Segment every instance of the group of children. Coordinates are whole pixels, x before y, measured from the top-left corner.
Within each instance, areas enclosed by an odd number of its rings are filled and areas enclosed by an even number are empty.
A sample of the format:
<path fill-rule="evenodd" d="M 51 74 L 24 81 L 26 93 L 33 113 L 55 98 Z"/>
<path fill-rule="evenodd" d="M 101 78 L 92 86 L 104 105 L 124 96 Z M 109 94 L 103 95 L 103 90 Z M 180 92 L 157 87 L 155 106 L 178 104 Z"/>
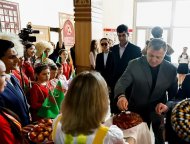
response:
<path fill-rule="evenodd" d="M 38 116 L 37 113 L 42 105 L 44 101 L 48 96 L 49 95 L 49 91 L 53 91 L 58 83 L 58 81 L 60 81 L 62 86 L 62 90 L 65 94 L 68 89 L 68 85 L 71 80 L 73 69 L 72 65 L 67 61 L 68 57 L 68 51 L 65 49 L 60 49 L 56 62 L 48 58 L 51 53 L 53 52 L 53 48 L 51 44 L 45 41 L 41 41 L 36 43 L 36 45 L 35 45 L 31 43 L 27 43 L 25 46 L 25 51 L 24 58 L 19 60 L 21 61 L 17 64 L 17 69 L 13 70 L 12 69 L 12 74 L 18 79 L 27 97 L 28 102 L 30 106 L 30 110 L 32 118 L 32 122 L 40 119 L 41 117 Z"/>
<path fill-rule="evenodd" d="M 33 82 L 32 87 L 29 91 L 29 97 L 28 101 L 30 105 L 30 108 L 33 121 L 39 120 L 41 117 L 38 116 L 37 113 L 42 105 L 44 101 L 48 96 L 49 95 L 49 91 L 54 91 L 55 88 L 59 80 L 61 83 L 63 92 L 64 92 L 65 94 L 68 89 L 68 85 L 71 79 L 71 77 L 70 79 L 72 67 L 67 63 L 68 53 L 66 50 L 62 50 L 62 48 L 59 53 L 59 58 L 58 56 L 59 61 L 57 61 L 57 63 L 47 63 L 43 62 L 41 63 L 35 63 L 34 66 L 35 81 Z"/>

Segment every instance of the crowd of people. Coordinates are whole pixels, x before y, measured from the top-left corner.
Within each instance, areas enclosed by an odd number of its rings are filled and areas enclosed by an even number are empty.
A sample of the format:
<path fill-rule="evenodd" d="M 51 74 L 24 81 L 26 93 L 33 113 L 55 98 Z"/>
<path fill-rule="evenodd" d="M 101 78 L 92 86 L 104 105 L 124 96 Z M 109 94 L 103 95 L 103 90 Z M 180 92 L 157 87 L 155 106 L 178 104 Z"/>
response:
<path fill-rule="evenodd" d="M 45 100 L 49 96 L 49 92 L 54 90 L 59 81 L 61 84 L 61 90 L 65 93 L 67 92 L 69 84 L 71 80 L 70 77 L 74 71 L 72 66 L 68 60 L 68 54 L 67 50 L 59 49 L 64 51 L 57 55 L 57 60 L 60 56 L 60 60 L 56 62 L 47 57 L 53 53 L 54 49 L 51 43 L 47 41 L 40 41 L 35 43 L 27 42 L 23 45 L 19 37 L 15 34 L 0 33 L 0 48 L 1 52 L 0 57 L 1 70 L 0 68 L 1 76 L 1 89 L 0 96 L 1 118 L 1 125 L 2 129 L 0 138 L 1 142 L 8 144 L 11 143 L 13 144 L 26 143 L 23 141 L 22 128 L 40 119 L 45 118 L 38 115 L 38 112 Z M 61 54 L 64 52 L 67 55 Z"/>
<path fill-rule="evenodd" d="M 171 56 L 174 52 L 173 48 L 162 39 L 163 29 L 158 26 L 153 27 L 151 31 L 152 37 L 151 39 L 146 41 L 146 47 L 141 51 L 139 47 L 132 44 L 128 41 L 128 27 L 124 25 L 119 25 L 117 28 L 117 32 L 119 43 L 113 46 L 109 46 L 109 39 L 103 37 L 100 41 L 101 53 L 97 54 L 95 66 L 95 70 L 99 72 L 105 79 L 110 90 L 109 97 L 110 95 L 110 103 L 111 113 L 117 114 L 123 111 L 129 110 L 138 113 L 148 125 L 152 124 L 155 140 L 155 144 L 163 144 L 167 140 L 169 144 L 180 143 L 187 143 L 181 139 L 179 142 L 179 137 L 177 136 L 172 128 L 170 120 L 172 109 L 175 105 L 177 103 L 185 99 L 190 98 L 189 79 L 189 56 L 187 53 L 187 47 L 183 47 L 183 51 L 178 60 L 179 63 L 177 67 L 171 63 Z M 167 123 L 165 127 L 165 120 L 167 117 Z M 166 136 L 163 134 L 166 133 Z"/>
<path fill-rule="evenodd" d="M 162 38 L 163 29 L 157 26 L 152 29 L 153 38 L 147 41 L 145 49 L 141 51 L 141 48 L 131 43 L 128 38 L 129 36 L 127 25 L 122 24 L 117 27 L 117 32 L 119 44 L 111 46 L 110 39 L 104 37 L 100 39 L 100 50 L 98 40 L 92 40 L 89 49 L 89 61 L 91 71 L 85 71 L 78 74 L 73 78 L 76 66 L 75 57 L 75 46 L 71 49 L 71 53 L 65 48 L 63 43 L 61 48 L 58 42 L 56 47 L 51 42 L 45 41 L 39 41 L 34 44 L 29 42 L 22 45 L 18 36 L 1 33 L 0 38 L 0 119 L 1 134 L 0 137 L 1 142 L 11 144 L 16 143 L 21 144 L 25 143 L 22 133 L 22 127 L 43 118 L 38 112 L 41 108 L 45 100 L 56 88 L 59 81 L 65 97 L 59 104 L 60 114 L 54 119 L 53 128 L 53 139 L 54 143 L 88 143 L 121 144 L 125 143 L 122 130 L 115 126 L 107 127 L 102 124 L 110 109 L 111 114 L 118 114 L 122 111 L 128 110 L 137 113 L 142 117 L 143 121 L 147 123 L 148 127 L 152 124 L 155 140 L 155 144 L 164 144 L 167 138 L 168 144 L 174 144 L 171 136 L 164 137 L 164 132 L 173 134 L 176 138 L 176 143 L 179 139 L 172 127 L 170 117 L 173 108 L 176 103 L 190 97 L 190 91 L 189 87 L 190 83 L 189 67 L 188 66 L 190 59 L 187 53 L 187 47 L 184 47 L 182 53 L 179 57 L 179 67 L 174 66 L 171 62 L 170 55 L 175 51 Z M 187 143 L 180 139 L 180 144 Z M 165 117 L 168 123 L 165 125 Z"/>

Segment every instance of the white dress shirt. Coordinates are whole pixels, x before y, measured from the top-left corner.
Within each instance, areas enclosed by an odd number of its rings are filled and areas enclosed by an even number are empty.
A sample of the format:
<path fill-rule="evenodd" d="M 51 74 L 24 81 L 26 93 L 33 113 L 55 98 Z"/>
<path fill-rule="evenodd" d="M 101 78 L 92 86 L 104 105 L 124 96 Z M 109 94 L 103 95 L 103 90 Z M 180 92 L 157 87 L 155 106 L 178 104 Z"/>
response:
<path fill-rule="evenodd" d="M 119 50 L 120 58 L 121 58 L 128 44 L 128 41 L 124 47 L 122 47 L 119 43 Z"/>
<path fill-rule="evenodd" d="M 106 64 L 108 56 L 108 52 L 103 54 L 104 60 L 104 66 L 105 68 Z"/>

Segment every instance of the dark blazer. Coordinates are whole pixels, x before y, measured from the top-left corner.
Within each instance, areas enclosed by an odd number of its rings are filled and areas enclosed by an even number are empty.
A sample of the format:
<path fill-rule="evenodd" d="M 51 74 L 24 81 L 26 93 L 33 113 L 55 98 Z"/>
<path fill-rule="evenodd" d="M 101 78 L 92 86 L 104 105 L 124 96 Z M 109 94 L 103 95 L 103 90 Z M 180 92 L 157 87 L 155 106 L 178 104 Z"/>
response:
<path fill-rule="evenodd" d="M 184 81 L 182 83 L 181 87 L 178 89 L 178 93 L 176 97 L 176 100 L 179 101 L 186 99 L 186 98 L 190 98 L 190 87 L 189 89 L 190 83 L 190 74 L 187 74 L 185 77 Z"/>
<path fill-rule="evenodd" d="M 115 45 L 110 49 L 113 53 L 114 57 L 114 66 L 115 64 L 114 70 L 114 74 L 113 81 L 114 85 L 123 73 L 128 65 L 128 62 L 131 60 L 142 56 L 142 55 L 140 47 L 137 46 L 129 42 L 128 43 L 128 44 L 124 51 L 124 52 L 121 58 L 120 57 L 119 49 L 119 44 Z"/>
<path fill-rule="evenodd" d="M 109 86 L 111 86 L 112 82 L 113 72 L 114 67 L 113 54 L 111 51 L 109 51 L 106 63 L 106 66 L 104 66 L 104 53 L 101 53 L 97 54 L 96 63 L 96 65 L 95 70 L 99 72 L 100 72 L 100 73 L 104 78 L 108 85 Z"/>
<path fill-rule="evenodd" d="M 7 81 L 7 85 L 4 90 L 2 94 L 1 92 L 0 95 L 1 101 L 0 106 L 7 108 L 14 112 L 16 114 L 17 114 L 21 121 L 22 125 L 23 126 L 24 126 L 30 123 L 29 112 L 28 104 L 25 96 L 23 91 L 20 86 L 18 80 L 13 76 L 12 75 L 10 79 L 12 83 L 11 85 L 11 83 Z"/>
<path fill-rule="evenodd" d="M 132 89 L 129 101 L 129 108 L 136 109 L 140 109 L 147 106 L 151 106 L 151 110 L 155 111 L 155 107 L 158 103 L 163 102 L 161 103 L 166 103 L 166 91 L 168 91 L 168 99 L 170 100 L 176 95 L 177 91 L 177 74 L 176 67 L 169 62 L 165 60 L 160 64 L 160 66 L 159 70 L 155 87 L 151 94 L 152 78 L 151 71 L 148 63 L 147 60 L 146 56 L 142 56 L 142 57 L 131 61 L 128 66 L 127 68 L 121 77 L 118 81 L 115 87 L 115 97 L 119 96 L 121 94 L 125 94 L 125 89 L 132 84 Z"/>
<path fill-rule="evenodd" d="M 190 74 L 187 74 L 182 84 L 182 92 L 183 90 L 182 95 L 184 99 L 186 98 L 190 98 L 190 87 L 189 89 L 190 83 Z"/>

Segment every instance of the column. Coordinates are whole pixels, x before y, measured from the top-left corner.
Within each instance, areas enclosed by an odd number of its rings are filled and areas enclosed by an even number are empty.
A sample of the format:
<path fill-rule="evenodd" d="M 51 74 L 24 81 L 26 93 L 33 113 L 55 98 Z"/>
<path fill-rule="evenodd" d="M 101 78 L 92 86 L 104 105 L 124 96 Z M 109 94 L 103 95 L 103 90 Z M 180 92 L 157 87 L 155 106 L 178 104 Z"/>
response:
<path fill-rule="evenodd" d="M 78 73 L 85 70 L 90 70 L 90 63 L 89 58 L 90 48 L 90 44 L 92 39 L 96 39 L 98 40 L 102 38 L 103 34 L 102 14 L 102 0 L 74 0 L 74 4 L 75 28 L 75 49 L 76 61 L 77 73 Z"/>

